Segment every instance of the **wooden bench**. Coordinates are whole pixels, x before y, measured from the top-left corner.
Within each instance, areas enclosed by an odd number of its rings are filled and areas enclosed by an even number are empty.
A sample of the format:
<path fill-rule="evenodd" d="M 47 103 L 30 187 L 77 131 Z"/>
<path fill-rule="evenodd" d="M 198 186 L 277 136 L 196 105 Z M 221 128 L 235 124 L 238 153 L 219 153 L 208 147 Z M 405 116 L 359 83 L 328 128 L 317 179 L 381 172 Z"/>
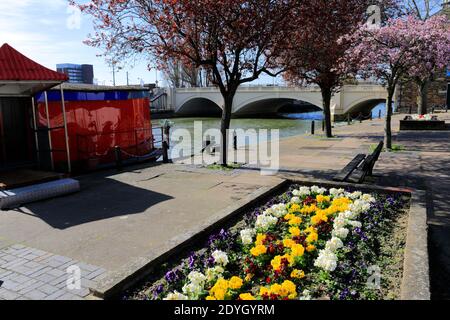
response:
<path fill-rule="evenodd" d="M 349 182 L 362 183 L 367 175 L 371 176 L 373 173 L 373 169 L 377 160 L 378 160 L 381 153 L 383 149 L 384 143 L 380 142 L 375 149 L 373 153 L 367 156 L 363 154 L 359 154 L 342 170 L 336 175 L 333 178 L 334 181 L 345 182 Z"/>

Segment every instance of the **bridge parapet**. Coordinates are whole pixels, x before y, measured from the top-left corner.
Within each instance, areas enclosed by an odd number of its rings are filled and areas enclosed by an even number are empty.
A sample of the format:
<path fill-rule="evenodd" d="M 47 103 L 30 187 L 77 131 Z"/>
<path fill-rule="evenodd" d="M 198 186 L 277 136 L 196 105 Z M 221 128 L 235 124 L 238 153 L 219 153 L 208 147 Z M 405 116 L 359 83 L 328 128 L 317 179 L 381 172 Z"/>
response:
<path fill-rule="evenodd" d="M 241 86 L 238 90 L 236 95 L 233 109 L 233 113 L 253 114 L 260 113 L 274 113 L 285 103 L 291 101 L 302 101 L 313 104 L 322 109 L 322 99 L 320 89 L 316 86 L 299 87 L 289 86 L 250 86 Z M 371 83 L 365 83 L 357 85 L 346 85 L 337 93 L 332 97 L 331 109 L 333 115 L 342 115 L 359 108 L 367 108 L 385 99 L 386 94 L 386 90 L 382 85 Z M 185 113 L 186 106 L 190 108 L 197 103 L 208 101 L 220 108 L 223 108 L 223 99 L 217 87 L 199 87 L 197 88 L 183 88 L 169 89 L 171 98 L 170 96 L 169 102 L 175 107 L 176 112 L 181 110 Z"/>

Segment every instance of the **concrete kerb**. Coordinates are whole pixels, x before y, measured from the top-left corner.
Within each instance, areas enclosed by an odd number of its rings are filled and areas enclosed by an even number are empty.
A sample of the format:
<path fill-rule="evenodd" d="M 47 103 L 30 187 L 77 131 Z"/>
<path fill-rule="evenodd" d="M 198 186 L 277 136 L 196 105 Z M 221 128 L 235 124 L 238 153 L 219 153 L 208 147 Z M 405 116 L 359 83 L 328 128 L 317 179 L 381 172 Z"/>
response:
<path fill-rule="evenodd" d="M 426 192 L 421 190 L 414 190 L 412 194 L 408 225 L 406 246 L 404 256 L 404 268 L 401 289 L 401 300 L 431 300 L 429 260 L 428 251 L 428 231 L 426 205 Z"/>
<path fill-rule="evenodd" d="M 402 300 L 430 300 L 430 290 L 427 233 L 428 232 L 425 196 L 425 191 L 406 188 L 398 188 L 359 184 L 333 182 L 317 179 L 313 181 L 290 178 L 271 186 L 262 188 L 253 193 L 229 207 L 216 213 L 196 229 L 185 233 L 170 240 L 164 245 L 150 252 L 144 257 L 139 257 L 116 272 L 111 272 L 91 290 L 91 298 L 102 299 L 111 299 L 141 281 L 159 266 L 170 258 L 182 252 L 186 248 L 195 244 L 204 239 L 211 233 L 221 228 L 227 223 L 257 204 L 263 199 L 275 194 L 293 183 L 307 186 L 318 185 L 329 188 L 351 188 L 366 192 L 393 193 L 400 193 L 411 196 L 407 233 L 407 238 L 404 255 L 404 266 L 400 298 Z"/>

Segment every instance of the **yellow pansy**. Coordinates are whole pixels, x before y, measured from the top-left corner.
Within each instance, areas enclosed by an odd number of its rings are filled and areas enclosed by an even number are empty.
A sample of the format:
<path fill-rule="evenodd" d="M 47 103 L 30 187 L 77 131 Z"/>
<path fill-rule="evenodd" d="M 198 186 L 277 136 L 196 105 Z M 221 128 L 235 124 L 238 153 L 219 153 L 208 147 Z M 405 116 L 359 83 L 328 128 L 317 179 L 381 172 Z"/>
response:
<path fill-rule="evenodd" d="M 275 284 L 271 285 L 270 289 L 270 293 L 273 294 L 281 295 L 281 294 L 283 290 L 282 286 L 279 284 Z"/>
<path fill-rule="evenodd" d="M 234 276 L 229 280 L 229 288 L 234 289 L 239 289 L 241 288 L 243 284 L 243 280 L 241 278 Z"/>
<path fill-rule="evenodd" d="M 214 286 L 210 289 L 210 292 L 209 292 L 211 296 L 218 300 L 224 300 L 225 298 L 225 296 L 229 287 L 229 282 L 226 280 L 222 278 L 221 278 L 219 279 L 218 279 Z"/>
<path fill-rule="evenodd" d="M 270 294 L 270 290 L 268 288 L 264 287 L 260 287 L 260 293 L 259 291 L 260 296 L 263 296 L 267 294 L 268 295 Z"/>
<path fill-rule="evenodd" d="M 263 245 L 258 245 L 254 247 L 250 250 L 250 252 L 253 256 L 257 257 L 261 255 L 266 253 L 267 252 L 267 248 Z"/>
<path fill-rule="evenodd" d="M 246 275 L 245 280 L 245 281 L 249 282 L 253 277 L 254 275 L 249 273 L 249 274 Z"/>
<path fill-rule="evenodd" d="M 291 278 L 300 279 L 304 278 L 305 276 L 305 274 L 303 270 L 294 269 L 291 273 Z"/>
<path fill-rule="evenodd" d="M 289 221 L 289 225 L 300 225 L 302 223 L 302 219 L 299 217 L 293 217 L 295 218 L 291 218 Z"/>
<path fill-rule="evenodd" d="M 297 243 L 294 240 L 290 239 L 284 239 L 283 242 L 284 247 L 290 248 Z"/>
<path fill-rule="evenodd" d="M 215 297 L 211 296 L 207 296 L 206 299 L 207 300 L 217 300 Z"/>
<path fill-rule="evenodd" d="M 296 215 L 289 213 L 284 216 L 284 220 L 288 221 L 296 217 Z"/>
<path fill-rule="evenodd" d="M 327 222 L 328 221 L 328 217 L 327 216 L 324 212 L 325 211 L 321 210 L 315 213 L 317 214 L 311 218 L 311 223 L 314 225 L 316 225 L 323 221 L 323 222 Z"/>
<path fill-rule="evenodd" d="M 296 204 L 292 204 L 290 208 L 289 207 L 289 212 L 290 214 L 295 213 L 301 212 L 301 208 L 300 205 Z"/>
<path fill-rule="evenodd" d="M 310 233 L 317 233 L 317 229 L 311 226 L 307 228 L 304 230 L 304 232 L 309 234 Z"/>
<path fill-rule="evenodd" d="M 293 282 L 289 280 L 286 280 L 282 283 L 281 288 L 282 288 L 281 291 L 283 296 L 288 296 L 291 298 L 295 298 L 295 297 L 297 294 L 296 290 L 296 286 Z"/>
<path fill-rule="evenodd" d="M 310 244 L 310 245 L 307 246 L 306 249 L 307 252 L 311 252 L 317 249 L 316 248 L 315 246 Z"/>
<path fill-rule="evenodd" d="M 257 234 L 256 240 L 255 243 L 256 246 L 261 245 L 263 245 L 263 243 L 266 239 L 267 236 L 263 234 Z"/>
<path fill-rule="evenodd" d="M 316 201 L 319 203 L 328 203 L 330 202 L 330 198 L 329 196 L 317 195 L 316 197 Z"/>
<path fill-rule="evenodd" d="M 290 234 L 294 237 L 300 236 L 300 232 L 301 233 L 299 228 L 297 227 L 293 227 L 289 228 L 289 230 Z"/>
<path fill-rule="evenodd" d="M 303 246 L 300 244 L 296 244 L 291 247 L 291 255 L 294 257 L 299 257 L 303 256 L 305 250 Z"/>
<path fill-rule="evenodd" d="M 311 214 L 313 213 L 318 209 L 316 205 L 313 204 L 309 206 L 304 206 L 300 211 L 300 213 L 305 214 Z"/>
<path fill-rule="evenodd" d="M 306 237 L 306 241 L 309 245 L 310 244 L 317 241 L 318 239 L 318 233 L 316 232 L 312 232 Z"/>
<path fill-rule="evenodd" d="M 239 298 L 242 300 L 256 300 L 251 293 L 242 293 L 244 294 L 240 294 Z"/>

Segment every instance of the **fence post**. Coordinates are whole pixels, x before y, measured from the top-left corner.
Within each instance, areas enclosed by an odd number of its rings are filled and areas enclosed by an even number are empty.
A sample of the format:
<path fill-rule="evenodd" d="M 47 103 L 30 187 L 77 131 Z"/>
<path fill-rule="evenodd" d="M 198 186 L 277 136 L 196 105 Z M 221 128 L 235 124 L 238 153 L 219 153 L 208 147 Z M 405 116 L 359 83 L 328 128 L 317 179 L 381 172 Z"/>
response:
<path fill-rule="evenodd" d="M 349 112 L 347 115 L 347 124 L 350 125 L 351 123 L 351 116 Z"/>
<path fill-rule="evenodd" d="M 314 119 L 311 123 L 311 135 L 314 135 L 315 133 L 315 123 Z"/>
<path fill-rule="evenodd" d="M 322 120 L 322 132 L 325 132 L 325 120 Z"/>
<path fill-rule="evenodd" d="M 234 132 L 233 139 L 233 144 L 234 150 L 237 150 L 237 137 L 236 132 Z"/>
<path fill-rule="evenodd" d="M 378 113 L 378 118 L 381 119 L 381 110 L 379 110 Z"/>
<path fill-rule="evenodd" d="M 120 146 L 115 146 L 114 148 L 115 152 L 116 164 L 117 169 L 120 170 L 123 168 L 122 159 L 122 154 Z"/>
<path fill-rule="evenodd" d="M 170 161 L 168 153 L 170 146 L 170 125 L 166 124 L 163 128 L 163 140 L 162 144 L 163 152 L 163 163 L 169 163 Z"/>

